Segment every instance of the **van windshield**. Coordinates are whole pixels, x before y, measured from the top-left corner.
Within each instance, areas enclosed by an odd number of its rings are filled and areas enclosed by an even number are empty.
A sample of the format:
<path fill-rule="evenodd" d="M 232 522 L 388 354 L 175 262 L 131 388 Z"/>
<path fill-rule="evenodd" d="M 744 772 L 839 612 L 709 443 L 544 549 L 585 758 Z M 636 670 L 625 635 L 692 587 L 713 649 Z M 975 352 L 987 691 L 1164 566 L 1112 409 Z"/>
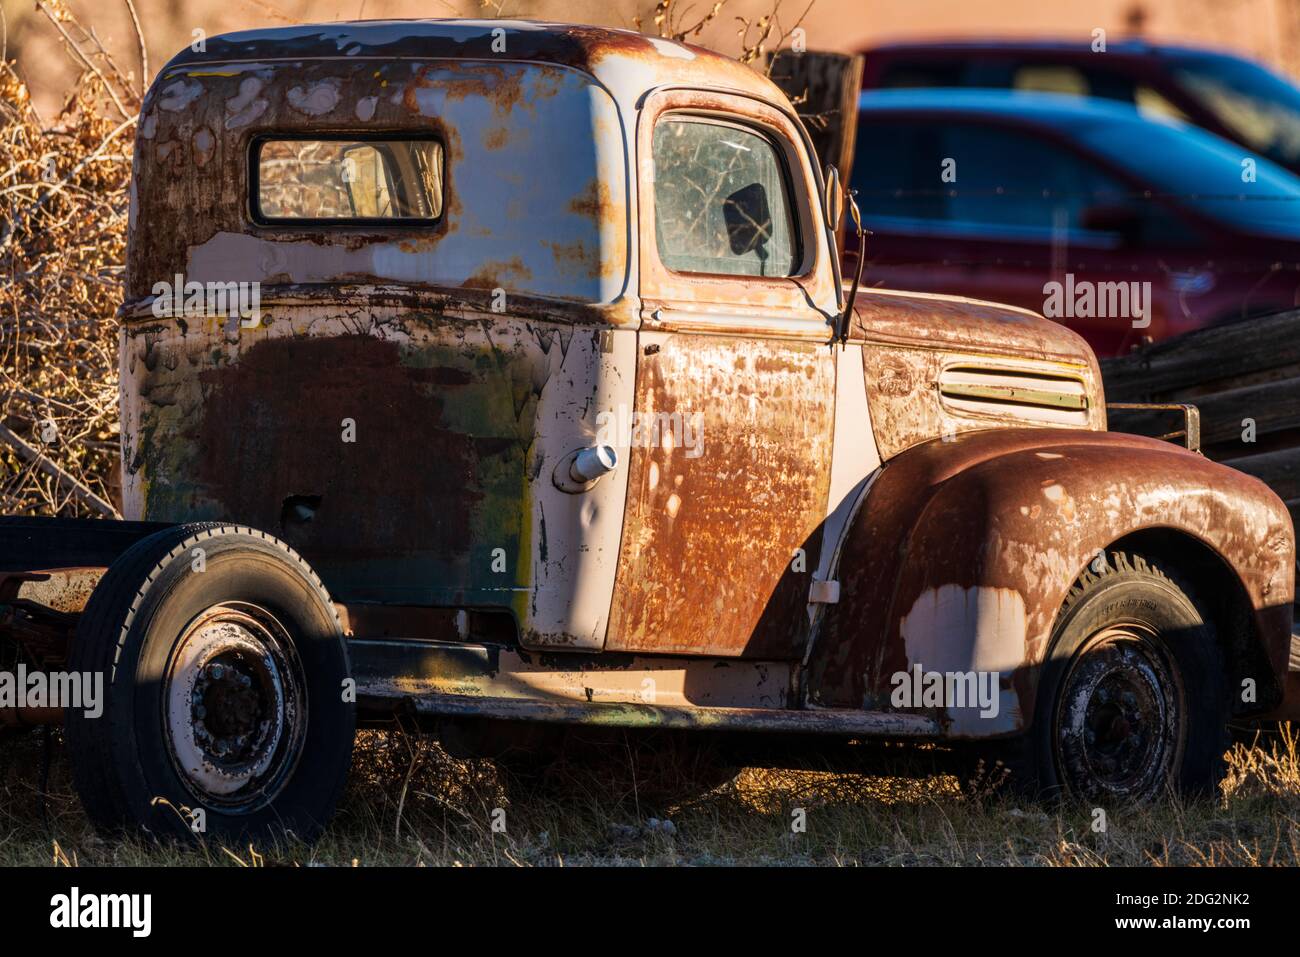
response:
<path fill-rule="evenodd" d="M 1126 169 L 1164 195 L 1228 226 L 1253 234 L 1300 240 L 1300 179 L 1264 158 L 1251 157 L 1239 146 L 1193 127 L 1172 121 L 1153 120 L 1139 124 L 1096 122 L 1079 124 L 1074 133 L 1081 142 L 1119 166 Z"/>
<path fill-rule="evenodd" d="M 1272 159 L 1292 168 L 1300 166 L 1300 89 L 1256 63 L 1234 57 L 1211 54 L 1189 54 L 1176 58 L 1174 74 L 1178 83 L 1249 146 Z"/>

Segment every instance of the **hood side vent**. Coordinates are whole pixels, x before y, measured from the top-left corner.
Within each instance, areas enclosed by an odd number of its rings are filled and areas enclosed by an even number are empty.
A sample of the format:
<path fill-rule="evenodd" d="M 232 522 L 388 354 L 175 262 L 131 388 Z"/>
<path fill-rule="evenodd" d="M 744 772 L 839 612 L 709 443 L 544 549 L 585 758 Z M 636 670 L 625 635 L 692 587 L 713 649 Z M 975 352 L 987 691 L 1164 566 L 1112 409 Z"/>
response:
<path fill-rule="evenodd" d="M 1023 419 L 1046 424 L 1086 426 L 1089 420 L 1089 397 L 1087 388 L 1081 379 L 1069 376 L 1012 369 L 1001 369 L 966 366 L 954 366 L 941 371 L 939 379 L 939 392 L 946 407 L 957 413 Z"/>

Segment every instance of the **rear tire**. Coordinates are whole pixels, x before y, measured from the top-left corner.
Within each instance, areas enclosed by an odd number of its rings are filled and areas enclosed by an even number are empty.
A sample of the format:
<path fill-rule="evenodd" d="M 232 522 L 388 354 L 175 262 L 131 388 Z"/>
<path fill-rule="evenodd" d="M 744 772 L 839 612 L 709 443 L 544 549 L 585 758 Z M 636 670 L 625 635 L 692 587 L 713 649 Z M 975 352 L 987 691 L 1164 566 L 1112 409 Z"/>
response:
<path fill-rule="evenodd" d="M 86 605 L 69 658 L 71 671 L 104 675 L 104 713 L 92 719 L 76 708 L 67 712 L 67 730 L 75 785 L 89 817 L 100 831 L 144 830 L 150 834 L 238 841 L 272 839 L 287 835 L 309 842 L 318 838 L 336 805 L 347 777 L 355 733 L 355 709 L 346 644 L 330 597 L 308 565 L 289 547 L 269 535 L 242 526 L 203 524 L 169 528 L 137 543 L 112 565 Z"/>

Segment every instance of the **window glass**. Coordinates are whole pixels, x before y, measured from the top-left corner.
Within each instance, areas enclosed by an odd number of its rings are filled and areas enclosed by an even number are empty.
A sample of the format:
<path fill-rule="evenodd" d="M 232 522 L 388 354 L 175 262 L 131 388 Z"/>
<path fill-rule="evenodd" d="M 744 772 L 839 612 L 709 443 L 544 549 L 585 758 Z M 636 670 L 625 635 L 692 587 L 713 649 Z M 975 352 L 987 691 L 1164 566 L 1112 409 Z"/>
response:
<path fill-rule="evenodd" d="M 909 121 L 893 122 L 868 122 L 864 119 L 857 134 L 855 159 L 850 182 L 868 226 L 875 217 L 935 220 L 946 218 L 947 188 L 940 180 L 941 161 L 944 157 L 941 128 L 936 124 Z"/>
<path fill-rule="evenodd" d="M 797 231 L 782 160 L 774 143 L 763 135 L 737 126 L 697 117 L 668 115 L 659 121 L 654 131 L 653 146 L 656 241 L 661 262 L 672 270 L 730 275 L 791 276 L 799 267 Z"/>
<path fill-rule="evenodd" d="M 1252 232 L 1292 239 L 1300 238 L 1300 183 L 1294 175 L 1261 157 L 1250 157 L 1237 145 L 1196 128 L 1169 121 L 1144 123 L 1140 132 L 1141 149 L 1134 146 L 1138 139 L 1126 124 L 1096 123 L 1080 126 L 1076 134 L 1081 143 L 1150 184 L 1157 194 L 1179 197 L 1179 203 L 1232 226 Z M 1255 180 L 1247 185 L 1242 180 L 1244 158 L 1254 161 Z"/>
<path fill-rule="evenodd" d="M 1057 229 L 1081 229 L 1084 211 L 1093 205 L 1113 205 L 1122 201 L 1128 189 L 1078 156 L 1054 143 L 1014 129 L 954 123 L 945 133 L 946 154 L 956 162 L 956 179 L 948 207 L 948 218 L 955 222 L 1016 228 Z"/>
<path fill-rule="evenodd" d="M 1145 116 L 1171 118 L 1183 121 L 1188 121 L 1186 114 L 1176 105 L 1155 89 L 1144 84 L 1140 84 L 1135 87 L 1134 94 L 1134 101 L 1138 111 Z"/>
<path fill-rule="evenodd" d="M 1019 90 L 1049 92 L 1069 95 L 1086 96 L 1090 94 L 1089 84 L 1082 71 L 1070 66 L 1056 65 L 1021 66 L 1015 72 L 1012 83 L 1013 88 Z"/>
<path fill-rule="evenodd" d="M 885 220 L 966 232 L 1045 241 L 1063 234 L 1129 234 L 1145 242 L 1181 245 L 1194 239 L 1187 226 L 1163 205 L 1136 197 L 1130 185 L 1097 168 L 1093 161 L 1043 137 L 1007 127 L 917 120 L 909 121 L 864 122 L 859 128 L 856 159 L 852 178 L 867 227 Z M 942 178 L 945 168 L 951 171 L 951 180 Z"/>
<path fill-rule="evenodd" d="M 1233 57 L 1211 54 L 1185 55 L 1174 74 L 1181 86 L 1213 113 L 1246 144 L 1274 160 L 1293 167 L 1300 165 L 1300 88 L 1254 63 Z"/>
<path fill-rule="evenodd" d="M 329 140 L 291 139 L 262 141 L 257 147 L 257 210 L 266 219 L 347 220 L 402 219 L 436 220 L 441 214 L 443 203 L 442 172 L 443 164 L 442 145 L 434 140 Z"/>
<path fill-rule="evenodd" d="M 879 85 L 885 89 L 927 87 L 956 87 L 964 85 L 965 64 L 956 58 L 940 61 L 897 62 L 886 67 Z"/>

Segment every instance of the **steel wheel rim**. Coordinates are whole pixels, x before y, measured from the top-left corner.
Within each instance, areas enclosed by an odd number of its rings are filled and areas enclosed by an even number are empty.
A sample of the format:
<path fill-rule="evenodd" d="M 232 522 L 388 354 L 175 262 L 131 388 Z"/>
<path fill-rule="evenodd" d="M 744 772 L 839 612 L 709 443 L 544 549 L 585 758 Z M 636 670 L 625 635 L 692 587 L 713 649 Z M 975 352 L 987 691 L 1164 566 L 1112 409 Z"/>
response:
<path fill-rule="evenodd" d="M 1054 741 L 1058 768 L 1069 791 L 1091 798 L 1139 799 L 1149 797 L 1169 781 L 1181 758 L 1185 734 L 1186 715 L 1176 669 L 1155 631 L 1136 622 L 1106 626 L 1089 638 L 1073 657 L 1063 682 L 1056 719 Z"/>
<path fill-rule="evenodd" d="M 218 808 L 228 813 L 250 813 L 270 803 L 279 794 L 300 758 L 307 719 L 305 679 L 288 632 L 265 608 L 231 601 L 209 607 L 189 624 L 174 647 L 167 668 L 162 696 L 163 718 L 169 756 L 184 785 L 201 806 Z"/>

